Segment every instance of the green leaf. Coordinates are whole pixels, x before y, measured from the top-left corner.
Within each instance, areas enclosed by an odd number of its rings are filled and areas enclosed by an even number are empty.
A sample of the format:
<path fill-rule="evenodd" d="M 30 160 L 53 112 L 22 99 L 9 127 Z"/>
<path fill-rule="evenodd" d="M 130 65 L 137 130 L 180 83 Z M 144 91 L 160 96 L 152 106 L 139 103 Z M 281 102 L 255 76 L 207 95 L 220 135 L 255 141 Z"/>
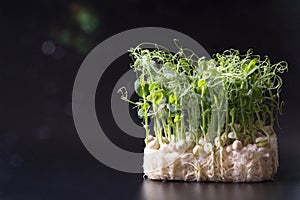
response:
<path fill-rule="evenodd" d="M 254 59 L 253 58 L 247 66 L 245 70 L 246 77 L 247 76 L 248 76 L 254 72 L 257 68 L 256 63 L 258 60 L 259 59 L 255 58 Z"/>
<path fill-rule="evenodd" d="M 143 97 L 145 95 L 146 97 L 149 93 L 149 88 L 148 84 L 144 84 L 144 86 L 143 88 L 140 82 L 140 80 L 136 80 L 134 83 L 134 87 L 135 91 L 136 92 L 138 96 Z"/>
<path fill-rule="evenodd" d="M 141 120 L 144 116 L 144 112 L 143 109 L 139 109 L 138 112 L 138 116 Z"/>
<path fill-rule="evenodd" d="M 147 112 L 148 108 L 149 110 L 150 105 L 147 103 L 143 103 L 141 107 L 143 111 Z"/>
<path fill-rule="evenodd" d="M 201 88 L 205 86 L 206 85 L 206 81 L 203 79 L 202 79 L 198 81 L 197 84 L 199 88 Z"/>
<path fill-rule="evenodd" d="M 155 92 L 154 95 L 154 103 L 157 104 L 158 104 L 162 101 L 163 97 L 163 93 L 161 92 Z"/>
<path fill-rule="evenodd" d="M 156 82 L 152 82 L 154 83 L 150 84 L 149 88 L 149 92 L 150 91 L 156 90 L 160 88 L 160 84 Z"/>
<path fill-rule="evenodd" d="M 169 102 L 172 104 L 176 102 L 177 100 L 177 96 L 174 94 L 173 94 L 169 96 Z"/>
<path fill-rule="evenodd" d="M 178 114 L 176 114 L 174 119 L 174 123 L 178 122 L 180 119 L 180 115 Z"/>
<path fill-rule="evenodd" d="M 255 98 L 261 98 L 262 94 L 262 90 L 261 89 L 257 87 L 253 87 L 252 92 L 252 97 Z"/>
<path fill-rule="evenodd" d="M 243 70 L 245 70 L 249 64 L 251 60 L 249 59 L 245 60 L 242 64 L 242 66 L 241 66 Z"/>

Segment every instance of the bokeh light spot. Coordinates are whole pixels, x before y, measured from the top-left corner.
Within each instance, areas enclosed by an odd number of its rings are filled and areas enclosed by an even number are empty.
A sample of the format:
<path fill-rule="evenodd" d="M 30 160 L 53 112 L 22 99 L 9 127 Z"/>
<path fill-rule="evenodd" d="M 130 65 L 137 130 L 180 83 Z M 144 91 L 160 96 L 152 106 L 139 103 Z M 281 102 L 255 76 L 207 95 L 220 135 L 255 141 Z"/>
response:
<path fill-rule="evenodd" d="M 43 42 L 42 47 L 41 49 L 44 54 L 46 55 L 50 55 L 54 53 L 56 48 L 56 47 L 55 43 L 51 40 L 47 40 Z"/>
<path fill-rule="evenodd" d="M 79 24 L 82 30 L 87 33 L 91 33 L 95 31 L 97 28 L 99 24 L 99 20 L 96 14 L 94 13 L 89 9 L 85 8 L 81 8 L 78 13 L 76 17 Z"/>

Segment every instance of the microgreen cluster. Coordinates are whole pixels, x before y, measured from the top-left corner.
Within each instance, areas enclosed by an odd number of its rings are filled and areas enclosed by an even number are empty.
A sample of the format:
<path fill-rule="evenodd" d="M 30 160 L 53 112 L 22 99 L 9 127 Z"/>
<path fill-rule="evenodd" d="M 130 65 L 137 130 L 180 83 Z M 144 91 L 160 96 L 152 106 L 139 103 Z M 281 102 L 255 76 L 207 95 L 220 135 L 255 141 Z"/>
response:
<path fill-rule="evenodd" d="M 254 143 L 258 132 L 268 137 L 274 133 L 273 127 L 278 115 L 281 111 L 280 93 L 282 81 L 278 74 L 285 72 L 287 68 L 287 62 L 280 62 L 272 65 L 268 57 L 261 58 L 250 50 L 243 56 L 236 50 L 230 49 L 221 54 L 217 54 L 210 60 L 196 56 L 191 50 L 180 48 L 177 53 L 172 53 L 166 48 L 153 44 L 153 49 L 142 49 L 145 43 L 129 50 L 134 62 L 131 66 L 137 75 L 137 79 L 134 84 L 135 90 L 140 99 L 135 103 L 127 99 L 125 88 L 120 89 L 123 94 L 122 98 L 136 105 L 139 117 L 143 120 L 143 125 L 146 131 L 146 143 L 151 130 L 149 128 L 149 117 L 154 121 L 154 132 L 159 142 L 185 140 L 187 136 L 197 144 L 201 136 L 210 143 L 219 136 L 219 145 L 223 146 L 232 142 L 228 137 L 229 132 L 233 133 L 235 138 L 247 143 Z"/>

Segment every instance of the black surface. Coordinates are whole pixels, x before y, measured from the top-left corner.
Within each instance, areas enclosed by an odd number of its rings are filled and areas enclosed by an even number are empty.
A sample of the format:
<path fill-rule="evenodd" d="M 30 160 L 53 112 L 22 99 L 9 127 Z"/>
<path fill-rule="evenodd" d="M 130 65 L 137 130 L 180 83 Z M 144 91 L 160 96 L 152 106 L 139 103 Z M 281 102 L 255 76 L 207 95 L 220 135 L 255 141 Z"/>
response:
<path fill-rule="evenodd" d="M 3 2 L 0 7 L 1 30 L 0 35 L 1 42 L 0 61 L 0 117 L 0 200 L 28 199 L 32 200 L 39 199 L 155 199 L 300 199 L 300 164 L 299 137 L 300 67 L 300 2 L 296 0 L 286 1 L 198 1 L 191 0 L 179 1 L 142 1 L 138 0 L 122 1 L 60 1 L 45 0 L 36 2 L 24 1 L 17 2 L 11 1 Z M 284 114 L 280 119 L 282 130 L 278 130 L 280 154 L 280 166 L 275 181 L 253 184 L 190 183 L 176 182 L 162 182 L 144 181 L 141 174 L 128 174 L 116 171 L 103 165 L 92 157 L 83 146 L 74 127 L 71 111 L 71 94 L 75 76 L 84 58 L 93 47 L 110 36 L 125 30 L 143 26 L 156 26 L 175 29 L 192 37 L 205 47 L 208 52 L 215 53 L 232 47 L 245 51 L 251 46 L 257 54 L 268 55 L 275 62 L 286 60 L 289 64 L 289 72 L 283 76 L 284 82 L 282 97 L 285 101 Z M 86 7 L 100 19 L 97 28 L 90 32 L 84 32 L 76 19 L 77 7 Z M 125 149 L 141 153 L 144 141 L 126 137 L 119 132 L 109 138 Z M 111 66 L 110 75 L 115 76 L 123 70 L 115 70 L 115 67 L 128 67 L 127 61 L 120 60 Z M 50 49 L 42 51 L 42 45 L 48 40 L 54 42 L 57 47 L 53 53 Z M 97 102 L 98 110 L 106 106 L 107 99 L 98 98 Z M 97 95 L 100 96 L 110 91 L 101 90 L 101 83 Z M 65 40 L 61 37 L 66 31 L 70 40 Z M 107 78 L 103 84 L 112 84 Z M 107 123 L 108 127 L 114 128 L 114 124 Z"/>

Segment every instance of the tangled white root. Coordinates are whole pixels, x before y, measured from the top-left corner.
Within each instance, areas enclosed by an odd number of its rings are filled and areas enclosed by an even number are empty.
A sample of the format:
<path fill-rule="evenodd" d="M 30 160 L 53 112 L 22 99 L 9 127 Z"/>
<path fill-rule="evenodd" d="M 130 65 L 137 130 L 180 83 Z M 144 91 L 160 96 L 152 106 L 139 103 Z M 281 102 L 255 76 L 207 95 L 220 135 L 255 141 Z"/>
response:
<path fill-rule="evenodd" d="M 158 180 L 173 180 L 196 181 L 208 181 L 231 182 L 257 182 L 272 179 L 277 171 L 278 165 L 278 154 L 277 139 L 274 133 L 270 138 L 270 144 L 259 148 L 256 144 L 249 144 L 238 150 L 234 150 L 231 145 L 223 147 L 212 147 L 209 152 L 202 151 L 197 155 L 193 154 L 191 142 L 187 147 L 186 151 L 180 153 L 176 150 L 174 142 L 166 144 L 157 150 L 149 149 L 146 145 L 144 152 L 144 173 L 149 179 Z"/>

